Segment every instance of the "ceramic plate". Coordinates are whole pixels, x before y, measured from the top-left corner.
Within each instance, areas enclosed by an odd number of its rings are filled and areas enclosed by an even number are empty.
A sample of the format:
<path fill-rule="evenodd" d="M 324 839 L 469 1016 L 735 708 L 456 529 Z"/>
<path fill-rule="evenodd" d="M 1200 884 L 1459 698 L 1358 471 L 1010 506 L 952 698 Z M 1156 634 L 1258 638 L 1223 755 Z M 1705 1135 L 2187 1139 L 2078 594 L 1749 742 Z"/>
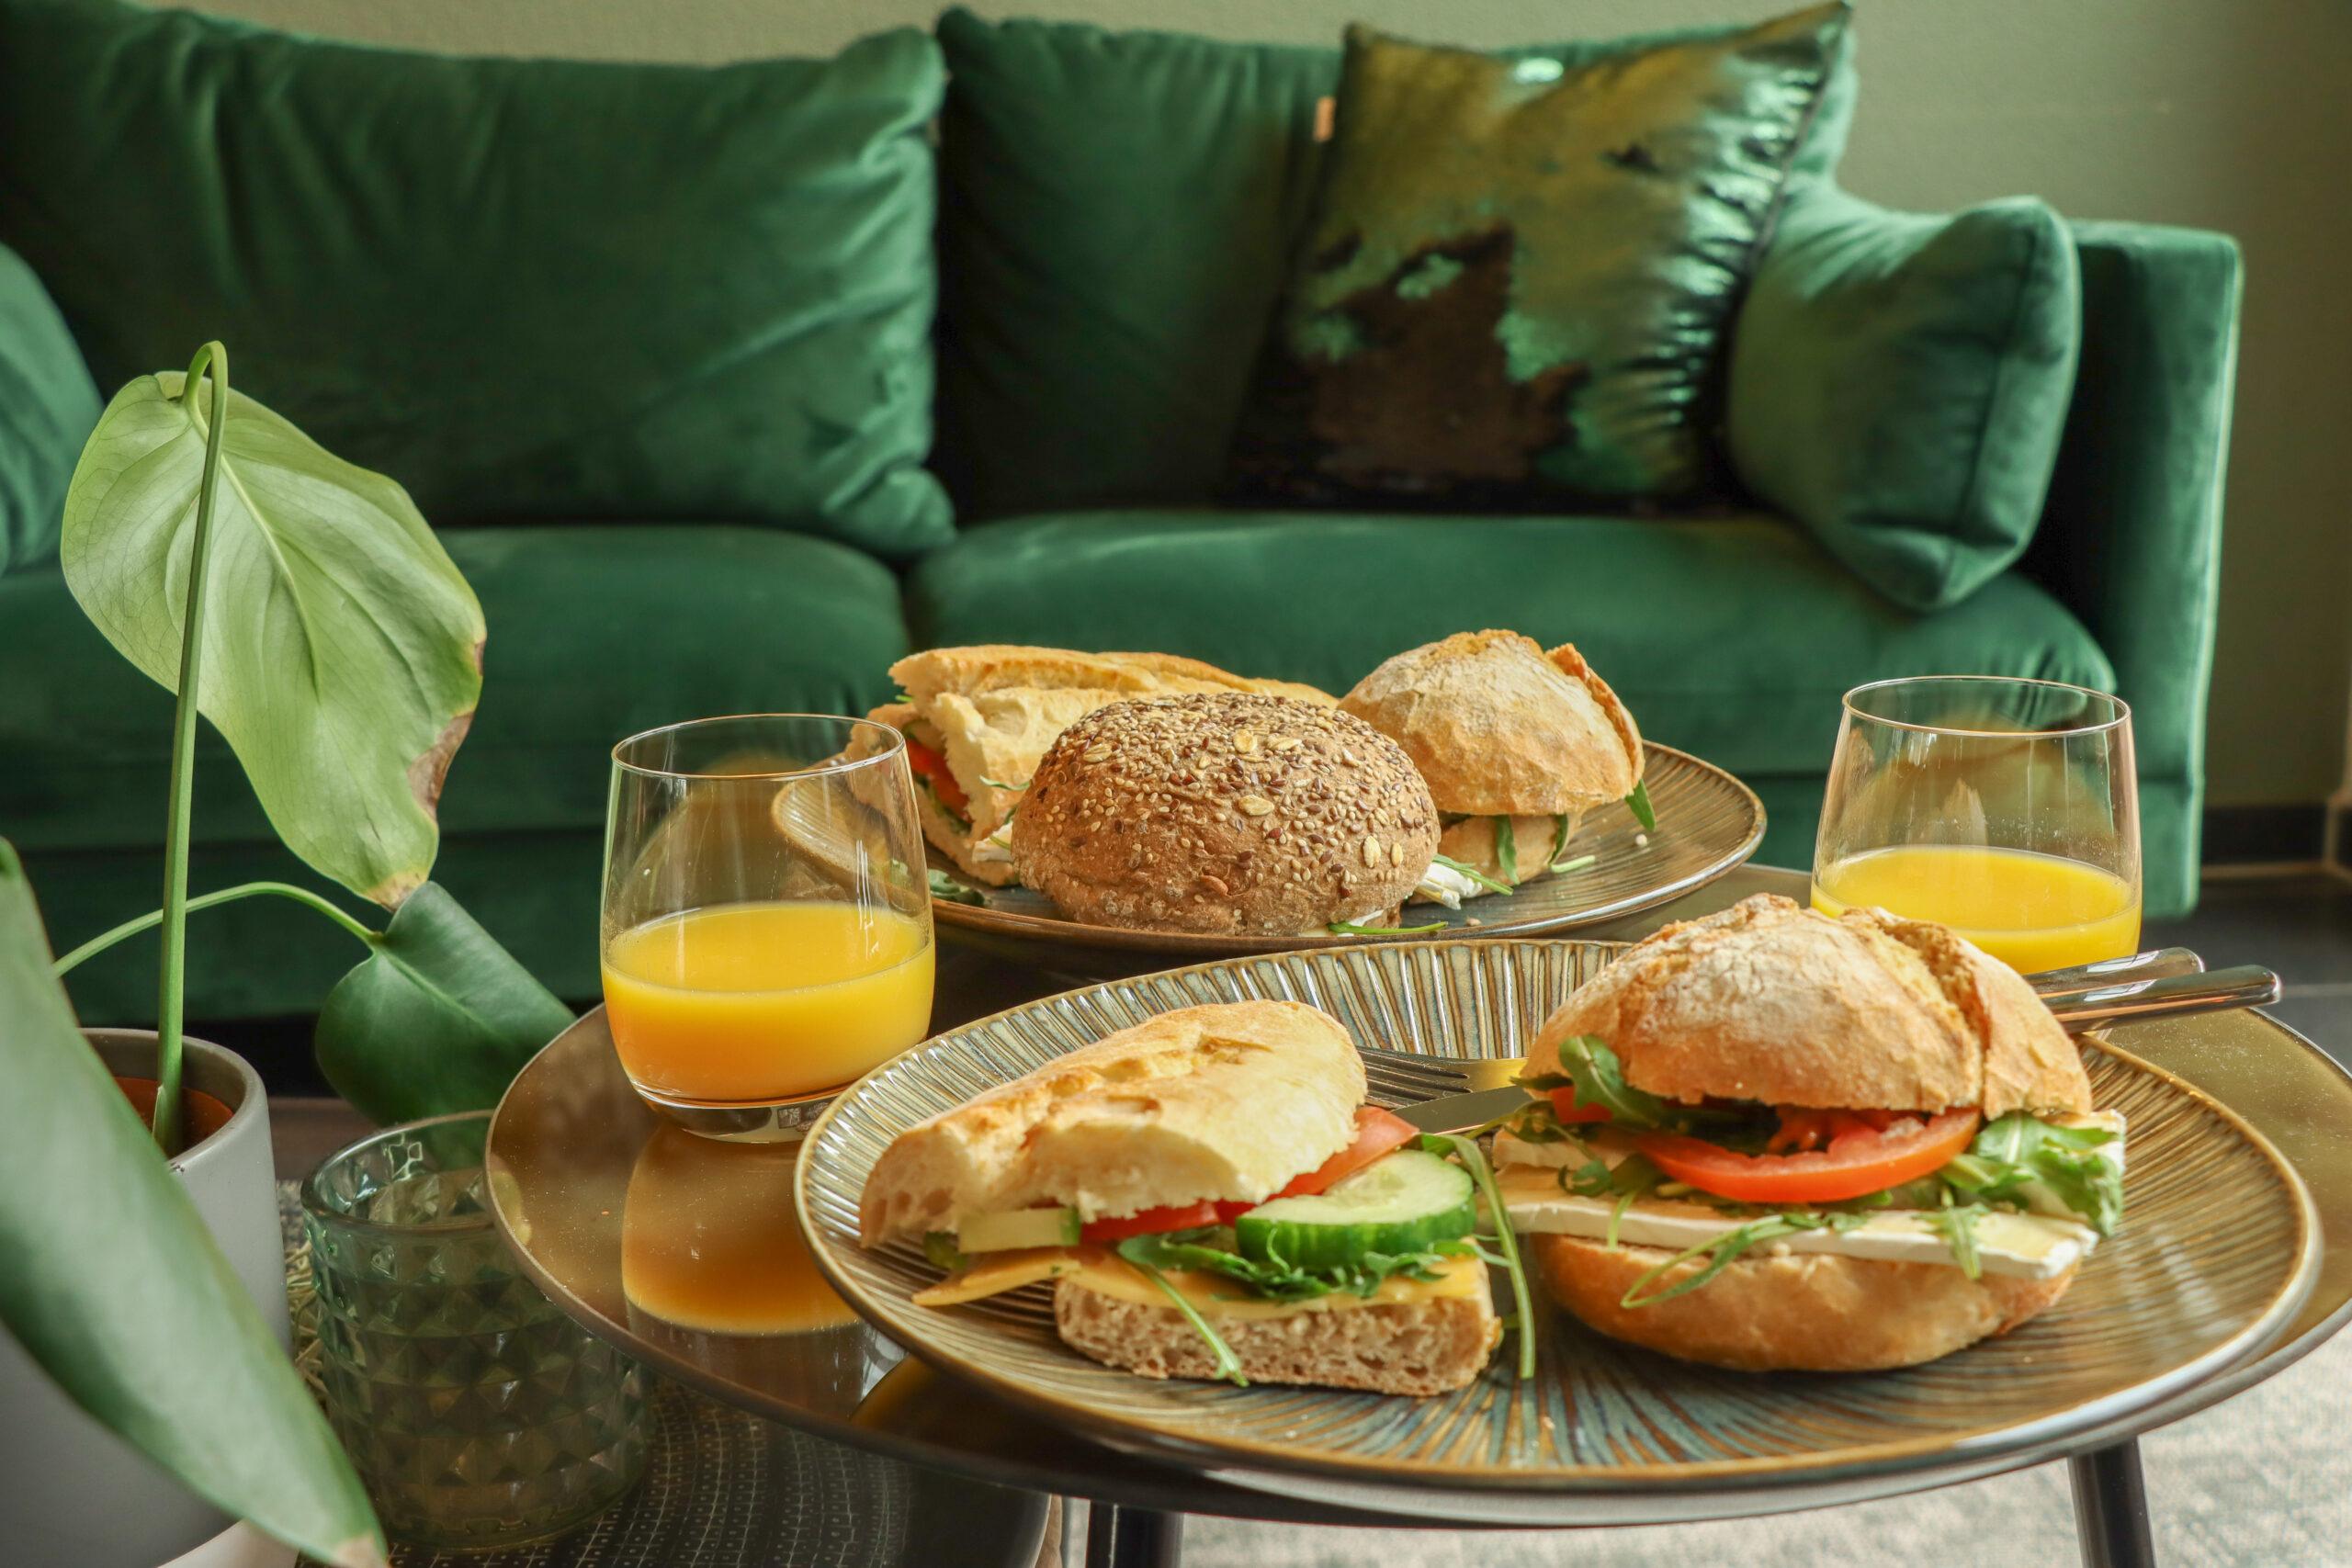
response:
<path fill-rule="evenodd" d="M 1340 1018 L 1361 1043 L 1453 1058 L 1517 1056 L 1546 1012 L 1619 950 L 1612 942 L 1523 942 L 1382 943 L 1208 964 L 1052 997 L 947 1034 L 876 1071 L 840 1099 L 816 1128 L 798 1168 L 802 1222 L 822 1270 L 865 1315 L 929 1361 L 1125 1449 L 1164 1460 L 1413 1484 L 1553 1491 L 1793 1481 L 1998 1456 L 2098 1427 L 2255 1354 L 2279 1332 L 2312 1285 L 2320 1252 L 2312 1202 L 2282 1156 L 2234 1115 L 2172 1077 L 2111 1048 L 2085 1048 L 2098 1101 L 2130 1119 L 2126 1224 L 2091 1258 L 2058 1305 L 2017 1331 L 1918 1369 L 1868 1375 L 1737 1374 L 1685 1365 L 1594 1336 L 1538 1297 L 1540 1374 L 1521 1383 L 1509 1340 L 1478 1383 L 1426 1400 L 1320 1390 L 1150 1381 L 1094 1364 L 1054 1336 L 1046 1286 L 942 1312 L 913 1308 L 909 1294 L 937 1276 L 911 1246 L 864 1252 L 854 1245 L 856 1201 L 868 1169 L 899 1130 L 1108 1032 L 1177 1006 L 1264 996 L 1306 1000 Z"/>
<path fill-rule="evenodd" d="M 1725 771 L 1675 749 L 1645 742 L 1645 775 L 1659 828 L 1644 835 L 1629 811 L 1611 807 L 1588 816 L 1566 851 L 1571 859 L 1592 854 L 1595 863 L 1572 873 L 1537 877 L 1510 895 L 1472 900 L 1459 912 L 1436 905 L 1408 905 L 1404 924 L 1442 926 L 1421 940 L 1532 935 L 1598 924 L 1669 901 L 1729 873 L 1753 854 L 1766 827 L 1764 807 L 1751 790 Z M 965 883 L 934 851 L 931 864 L 984 902 L 977 905 L 933 897 L 934 919 L 956 932 L 1058 973 L 1095 976 L 1121 972 L 1125 966 L 1090 956 L 1141 953 L 1193 962 L 1248 954 L 1363 945 L 1363 938 L 1325 935 L 1236 937 L 1141 931 L 1075 922 L 1043 895 L 1022 887 L 989 888 Z"/>

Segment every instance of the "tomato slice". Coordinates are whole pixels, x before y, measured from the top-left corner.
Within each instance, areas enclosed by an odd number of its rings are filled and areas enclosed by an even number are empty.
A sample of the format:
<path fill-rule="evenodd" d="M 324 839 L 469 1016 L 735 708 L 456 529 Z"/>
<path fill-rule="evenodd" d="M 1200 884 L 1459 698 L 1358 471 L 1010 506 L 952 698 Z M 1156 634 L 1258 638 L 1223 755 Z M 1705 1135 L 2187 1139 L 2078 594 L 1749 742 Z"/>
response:
<path fill-rule="evenodd" d="M 1099 1219 L 1082 1226 L 1081 1241 L 1093 1244 L 1110 1244 L 1139 1235 L 1213 1226 L 1219 1223 L 1218 1203 L 1204 1200 L 1189 1205 L 1170 1205 L 1145 1210 L 1129 1216 Z"/>
<path fill-rule="evenodd" d="M 1928 1120 L 1893 1121 L 1883 1131 L 1872 1127 L 1867 1115 L 1855 1114 L 1817 1151 L 1746 1156 L 1681 1134 L 1649 1133 L 1637 1135 L 1635 1146 L 1668 1177 L 1719 1197 L 1765 1204 L 1796 1204 L 1840 1201 L 1890 1189 L 1935 1171 L 1967 1148 L 1982 1121 L 1977 1108 L 1951 1109 Z"/>
<path fill-rule="evenodd" d="M 1597 1103 L 1580 1106 L 1576 1103 L 1576 1090 L 1572 1086 L 1550 1090 L 1549 1095 L 1555 1120 L 1563 1123 L 1594 1123 L 1610 1122 L 1611 1114 L 1605 1107 Z"/>
<path fill-rule="evenodd" d="M 968 811 L 967 794 L 956 781 L 943 755 L 909 736 L 905 742 L 910 767 L 917 775 L 925 780 L 943 805 L 959 815 L 967 815 Z"/>

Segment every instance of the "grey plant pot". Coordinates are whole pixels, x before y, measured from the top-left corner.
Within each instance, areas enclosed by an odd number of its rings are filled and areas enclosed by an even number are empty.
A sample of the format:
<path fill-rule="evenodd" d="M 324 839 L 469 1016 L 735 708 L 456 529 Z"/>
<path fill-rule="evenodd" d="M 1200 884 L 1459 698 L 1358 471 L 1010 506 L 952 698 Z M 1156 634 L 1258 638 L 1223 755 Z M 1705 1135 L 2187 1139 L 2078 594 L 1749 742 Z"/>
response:
<path fill-rule="evenodd" d="M 155 1568 L 215 1540 L 234 1523 L 83 1414 L 6 1335 L 0 1331 L 0 1522 L 7 1562 L 90 1568 Z M 220 1047 L 190 1039 L 186 1042 L 185 1083 L 226 1102 L 232 1113 L 225 1127 L 173 1162 L 175 1171 L 281 1345 L 290 1342 L 267 1103 L 263 1084 L 249 1064 Z M 127 1077 L 153 1077 L 156 1036 L 145 1031 L 92 1030 L 85 1032 L 113 1074 Z"/>

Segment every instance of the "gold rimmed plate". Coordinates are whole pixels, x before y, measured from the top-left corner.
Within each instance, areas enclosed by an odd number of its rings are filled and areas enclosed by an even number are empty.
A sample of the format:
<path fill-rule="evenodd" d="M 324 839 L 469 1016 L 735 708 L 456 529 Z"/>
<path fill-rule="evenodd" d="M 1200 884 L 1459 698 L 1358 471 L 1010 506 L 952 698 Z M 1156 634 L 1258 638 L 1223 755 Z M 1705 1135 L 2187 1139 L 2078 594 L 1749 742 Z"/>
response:
<path fill-rule="evenodd" d="M 1094 987 L 1023 1006 L 949 1033 L 879 1069 L 838 1100 L 811 1134 L 797 1172 L 801 1219 L 820 1267 L 859 1312 L 925 1359 L 1008 1399 L 1132 1452 L 1193 1466 L 1442 1488 L 1607 1492 L 1804 1482 L 1927 1466 L 1996 1468 L 2004 1455 L 2043 1454 L 2255 1356 L 2280 1333 L 2313 1284 L 2321 1250 L 2312 1201 L 2285 1159 L 2240 1118 L 2172 1076 L 2109 1046 L 2085 1044 L 2098 1102 L 2124 1112 L 2130 1127 L 2125 1224 L 2090 1258 L 2060 1303 L 2015 1332 L 1920 1368 L 1879 1374 L 1740 1374 L 1686 1365 L 1595 1336 L 1537 1296 L 1539 1375 L 1521 1382 L 1509 1343 L 1472 1387 L 1429 1399 L 1145 1379 L 1091 1362 L 1058 1341 L 1045 1285 L 944 1312 L 913 1307 L 909 1296 L 937 1275 L 912 1246 L 864 1251 L 855 1245 L 857 1198 L 872 1164 L 898 1131 L 1106 1033 L 1178 1006 L 1263 997 L 1306 1000 L 1340 1017 L 1360 1043 L 1473 1062 L 1518 1055 L 1546 1012 L 1611 958 L 1618 944 L 1571 941 L 1385 943 L 1223 962 Z"/>
<path fill-rule="evenodd" d="M 1407 906 L 1404 926 L 1438 925 L 1420 941 L 1550 934 L 1603 923 L 1670 901 L 1728 874 L 1753 855 L 1766 828 L 1765 811 L 1757 795 L 1729 772 L 1673 748 L 1645 741 L 1645 776 L 1658 828 L 1645 833 L 1629 810 L 1611 807 L 1587 815 L 1566 852 L 1571 861 L 1592 855 L 1592 863 L 1572 872 L 1537 876 L 1510 894 L 1471 900 L 1458 912 L 1431 903 Z M 962 940 L 1059 974 L 1093 978 L 1132 973 L 1140 960 L 1153 966 L 1272 953 L 1359 946 L 1368 938 L 1328 934 L 1247 937 L 1135 931 L 1073 921 L 1045 896 L 1023 887 L 989 888 L 965 880 L 933 851 L 931 865 L 977 903 L 933 897 L 933 919 Z"/>

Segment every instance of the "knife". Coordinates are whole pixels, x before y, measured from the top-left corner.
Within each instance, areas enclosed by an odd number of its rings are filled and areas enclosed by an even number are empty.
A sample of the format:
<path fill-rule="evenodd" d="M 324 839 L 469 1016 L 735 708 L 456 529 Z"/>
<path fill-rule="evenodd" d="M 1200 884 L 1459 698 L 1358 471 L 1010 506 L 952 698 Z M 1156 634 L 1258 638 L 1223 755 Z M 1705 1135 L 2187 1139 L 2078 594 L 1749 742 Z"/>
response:
<path fill-rule="evenodd" d="M 2199 971 L 2078 987 L 2044 996 L 2044 1001 L 2071 1033 L 2113 1021 L 2143 1020 L 2263 1005 L 2278 1000 L 2282 989 L 2278 976 L 2261 965 L 2244 965 L 2209 972 Z M 1514 1084 L 1500 1088 L 1448 1095 L 1391 1109 L 1402 1119 L 1424 1134 L 1464 1133 L 1484 1126 L 1535 1100 L 1529 1091 Z"/>

